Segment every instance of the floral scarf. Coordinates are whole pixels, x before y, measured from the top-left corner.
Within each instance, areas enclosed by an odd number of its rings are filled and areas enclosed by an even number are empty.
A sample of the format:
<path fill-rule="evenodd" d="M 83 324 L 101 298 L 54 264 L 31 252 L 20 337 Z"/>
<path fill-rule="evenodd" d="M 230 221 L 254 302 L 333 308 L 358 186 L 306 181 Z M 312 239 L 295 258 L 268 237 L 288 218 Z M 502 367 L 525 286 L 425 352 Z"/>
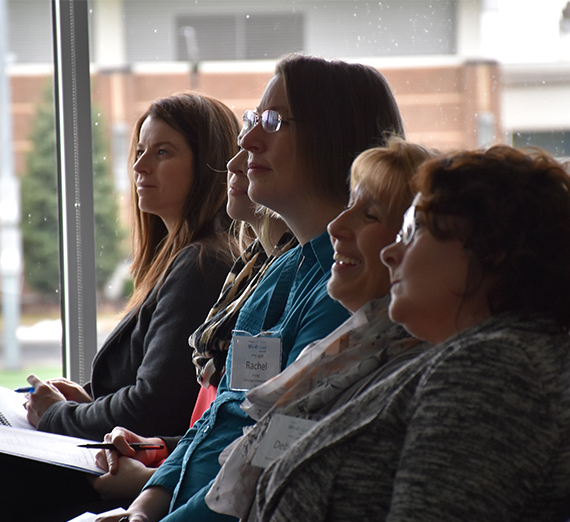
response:
<path fill-rule="evenodd" d="M 249 431 L 226 448 L 220 457 L 222 468 L 206 497 L 206 503 L 212 510 L 244 519 L 247 515 L 254 497 L 256 484 L 262 469 L 250 464 L 274 414 L 279 413 L 286 415 L 317 420 L 336 410 L 369 387 L 385 377 L 426 349 L 426 344 L 410 337 L 402 327 L 391 322 L 388 316 L 389 295 L 371 301 L 327 337 L 310 345 L 301 353 L 296 361 L 277 376 L 263 384 L 247 392 L 242 409 L 258 422 Z"/>

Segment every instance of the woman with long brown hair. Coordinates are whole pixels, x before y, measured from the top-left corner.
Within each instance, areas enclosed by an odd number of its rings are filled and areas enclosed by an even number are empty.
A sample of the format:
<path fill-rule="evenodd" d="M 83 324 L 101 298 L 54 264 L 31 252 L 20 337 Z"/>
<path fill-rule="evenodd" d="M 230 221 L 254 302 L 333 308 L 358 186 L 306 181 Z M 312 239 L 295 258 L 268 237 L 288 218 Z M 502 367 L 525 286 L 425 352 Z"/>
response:
<path fill-rule="evenodd" d="M 136 123 L 131 146 L 133 225 L 133 272 L 135 288 L 123 318 L 94 359 L 90 383 L 84 386 L 62 379 L 54 379 L 44 383 L 34 376 L 27 378 L 36 391 L 29 398 L 28 418 L 39 430 L 99 440 L 119 424 L 141 434 L 179 435 L 185 432 L 199 387 L 194 376 L 192 353 L 187 344 L 188 335 L 201 324 L 216 299 L 232 262 L 232 241 L 228 244 L 229 217 L 226 212 L 226 161 L 235 154 L 239 125 L 232 111 L 216 99 L 193 93 L 182 93 L 154 101 Z"/>

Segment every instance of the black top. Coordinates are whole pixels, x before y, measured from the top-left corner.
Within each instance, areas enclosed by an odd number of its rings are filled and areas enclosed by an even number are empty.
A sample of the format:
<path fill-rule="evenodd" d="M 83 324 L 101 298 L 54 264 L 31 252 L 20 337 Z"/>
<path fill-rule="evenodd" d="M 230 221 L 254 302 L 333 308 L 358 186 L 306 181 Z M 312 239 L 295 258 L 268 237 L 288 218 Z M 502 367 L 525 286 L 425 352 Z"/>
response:
<path fill-rule="evenodd" d="M 200 262 L 197 247 L 189 246 L 180 253 L 174 261 L 162 285 L 153 289 L 138 312 L 127 314 L 110 335 L 93 360 L 91 382 L 86 387 L 94 398 L 94 402 L 81 404 L 70 401 L 53 404 L 44 414 L 38 426 L 39 430 L 92 439 L 100 440 L 116 426 L 122 426 L 144 436 L 153 436 L 157 433 L 168 435 L 181 435 L 188 429 L 192 409 L 199 390 L 192 361 L 192 351 L 188 345 L 188 336 L 203 321 L 218 295 L 230 266 L 226 261 L 205 254 Z"/>

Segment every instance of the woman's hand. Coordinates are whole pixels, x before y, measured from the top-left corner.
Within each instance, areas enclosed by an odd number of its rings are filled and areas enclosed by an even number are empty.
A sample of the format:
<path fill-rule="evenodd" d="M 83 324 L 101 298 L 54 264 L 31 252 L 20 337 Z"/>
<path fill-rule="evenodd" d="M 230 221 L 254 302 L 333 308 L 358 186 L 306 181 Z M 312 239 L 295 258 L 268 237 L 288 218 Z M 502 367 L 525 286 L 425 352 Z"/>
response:
<path fill-rule="evenodd" d="M 55 387 L 68 401 L 72 401 L 82 403 L 92 402 L 92 398 L 85 390 L 82 386 L 74 382 L 64 378 L 56 378 L 45 381 L 46 383 Z"/>
<path fill-rule="evenodd" d="M 115 427 L 112 432 L 105 435 L 104 441 L 115 446 L 116 450 L 99 450 L 95 456 L 97 466 L 113 475 L 119 471 L 120 461 L 120 457 L 129 457 L 137 460 L 146 466 L 156 468 L 168 455 L 168 451 L 162 439 L 156 437 L 152 438 L 142 437 L 122 427 Z M 161 444 L 165 446 L 162 450 L 142 450 L 136 451 L 129 444 L 133 443 L 156 444 Z"/>
<path fill-rule="evenodd" d="M 33 374 L 27 377 L 28 383 L 34 387 L 34 393 L 27 395 L 28 402 L 26 404 L 28 421 L 34 426 L 37 427 L 41 418 L 50 406 L 58 402 L 66 401 L 65 396 L 55 387 L 43 381 Z"/>
<path fill-rule="evenodd" d="M 157 522 L 167 515 L 172 496 L 165 488 L 158 486 L 151 486 L 143 491 L 131 505 L 127 511 L 123 514 L 106 516 L 103 514 L 95 520 L 97 522 L 118 522 L 122 520 L 132 522 Z"/>
<path fill-rule="evenodd" d="M 133 458 L 125 457 L 119 457 L 118 462 L 119 463 L 118 470 L 113 474 L 107 473 L 99 477 L 89 477 L 92 486 L 99 494 L 103 500 L 116 498 L 133 500 L 139 495 L 143 487 L 152 476 L 156 469 L 147 467 L 139 461 Z"/>

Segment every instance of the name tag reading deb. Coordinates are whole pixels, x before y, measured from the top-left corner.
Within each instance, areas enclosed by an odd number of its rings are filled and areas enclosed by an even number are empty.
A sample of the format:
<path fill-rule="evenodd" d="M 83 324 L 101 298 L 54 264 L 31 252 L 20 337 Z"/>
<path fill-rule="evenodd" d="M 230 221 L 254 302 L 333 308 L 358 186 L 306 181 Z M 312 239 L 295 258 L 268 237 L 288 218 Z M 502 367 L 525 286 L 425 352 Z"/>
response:
<path fill-rule="evenodd" d="M 268 427 L 251 462 L 253 466 L 264 468 L 268 466 L 271 462 L 279 457 L 297 440 L 313 427 L 317 421 L 306 419 L 293 417 L 280 414 L 275 414 L 271 419 Z"/>
<path fill-rule="evenodd" d="M 246 391 L 264 382 L 278 374 L 281 370 L 281 339 L 276 337 L 233 335 L 232 340 L 232 360 L 230 388 L 236 391 Z"/>

